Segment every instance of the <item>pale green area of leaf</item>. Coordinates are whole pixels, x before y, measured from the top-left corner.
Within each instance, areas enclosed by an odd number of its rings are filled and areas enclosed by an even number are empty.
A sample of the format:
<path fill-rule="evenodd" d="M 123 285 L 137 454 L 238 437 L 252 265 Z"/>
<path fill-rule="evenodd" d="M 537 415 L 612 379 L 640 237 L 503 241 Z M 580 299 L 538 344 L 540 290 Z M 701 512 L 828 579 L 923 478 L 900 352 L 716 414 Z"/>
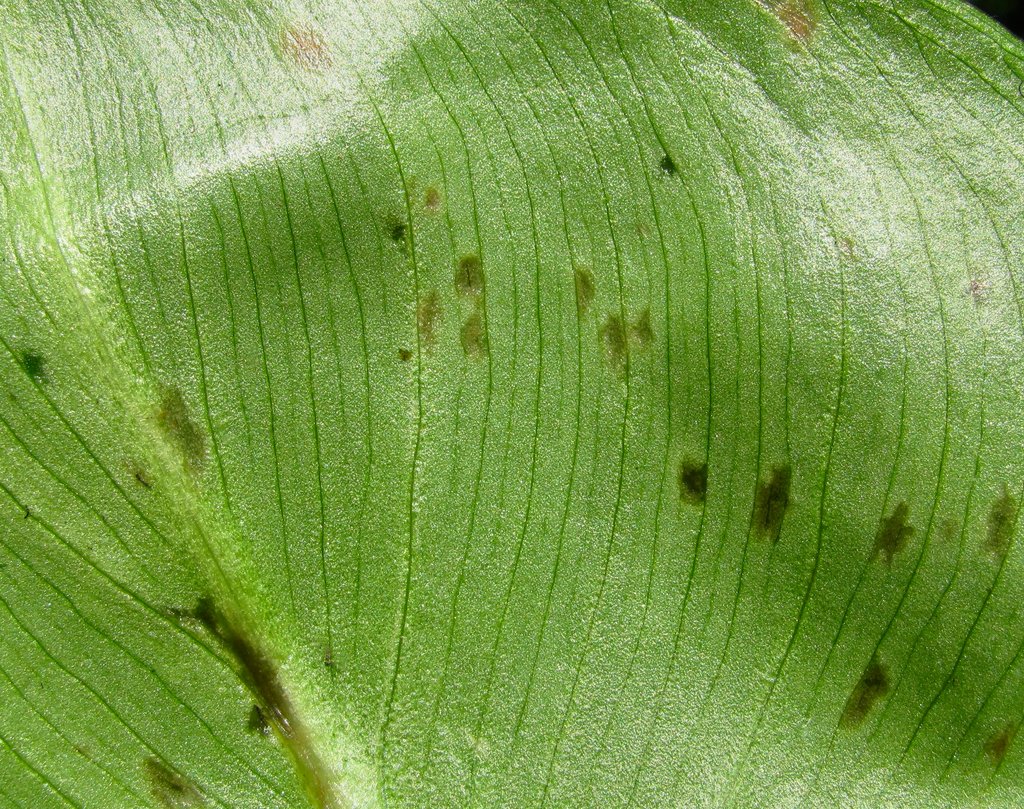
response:
<path fill-rule="evenodd" d="M 2 0 L 0 25 L 0 807 L 553 806 L 1010 806 L 1024 803 L 1024 746 L 1013 741 L 1024 712 L 1024 565 L 1016 507 L 1024 494 L 1024 49 L 966 5 L 924 0 L 396 0 L 392 1 Z"/>

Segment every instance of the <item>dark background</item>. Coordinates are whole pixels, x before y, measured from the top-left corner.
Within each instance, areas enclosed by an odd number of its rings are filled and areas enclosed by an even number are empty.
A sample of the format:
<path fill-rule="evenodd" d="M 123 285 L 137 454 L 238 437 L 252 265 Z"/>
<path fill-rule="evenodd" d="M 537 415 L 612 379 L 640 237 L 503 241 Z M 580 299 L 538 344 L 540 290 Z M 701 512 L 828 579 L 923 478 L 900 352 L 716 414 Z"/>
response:
<path fill-rule="evenodd" d="M 970 0 L 973 4 L 992 16 L 1020 37 L 1024 37 L 1024 2 L 1020 0 Z"/>

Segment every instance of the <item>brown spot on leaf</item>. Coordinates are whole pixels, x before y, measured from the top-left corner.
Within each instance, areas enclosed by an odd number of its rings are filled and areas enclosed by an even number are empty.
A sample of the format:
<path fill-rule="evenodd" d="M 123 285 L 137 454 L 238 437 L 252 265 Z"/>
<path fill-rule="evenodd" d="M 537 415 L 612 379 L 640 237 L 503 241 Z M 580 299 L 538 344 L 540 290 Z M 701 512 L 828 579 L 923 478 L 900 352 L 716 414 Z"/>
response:
<path fill-rule="evenodd" d="M 817 23 L 814 12 L 810 6 L 810 0 L 769 0 L 769 6 L 786 28 L 788 33 L 793 40 L 800 43 L 806 43 L 813 34 Z"/>
<path fill-rule="evenodd" d="M 848 699 L 841 718 L 841 723 L 849 727 L 854 727 L 861 724 L 877 703 L 888 694 L 890 687 L 889 677 L 885 668 L 878 660 L 873 658 L 868 665 Z"/>
<path fill-rule="evenodd" d="M 626 359 L 627 347 L 627 334 L 621 316 L 616 313 L 610 313 L 601 327 L 599 333 L 609 362 L 616 367 L 621 367 Z"/>
<path fill-rule="evenodd" d="M 164 809 L 191 809 L 206 806 L 202 795 L 194 784 L 161 760 L 153 756 L 144 760 L 143 765 L 144 772 L 154 798 Z"/>
<path fill-rule="evenodd" d="M 184 464 L 188 471 L 194 474 L 200 470 L 206 458 L 206 439 L 201 429 L 191 418 L 181 391 L 175 387 L 166 387 L 164 391 L 157 412 L 157 422 L 168 440 L 181 454 Z"/>
<path fill-rule="evenodd" d="M 579 314 L 582 315 L 586 313 L 594 299 L 596 293 L 595 280 L 593 274 L 589 269 L 583 268 L 577 268 L 575 271 L 575 288 L 577 309 Z"/>
<path fill-rule="evenodd" d="M 982 303 L 988 295 L 991 285 L 990 281 L 976 278 L 972 278 L 969 282 L 967 288 L 968 293 L 976 304 Z"/>
<path fill-rule="evenodd" d="M 405 245 L 406 240 L 406 227 L 405 223 L 395 219 L 391 224 L 390 229 L 390 238 L 396 243 Z"/>
<path fill-rule="evenodd" d="M 985 752 L 993 764 L 997 766 L 1001 764 L 1014 740 L 1017 730 L 1016 725 L 1007 725 L 988 739 L 984 746 Z"/>
<path fill-rule="evenodd" d="M 470 254 L 460 259 L 455 276 L 455 283 L 458 290 L 461 294 L 472 297 L 476 297 L 482 294 L 484 290 L 485 279 L 481 259 L 477 254 Z"/>
<path fill-rule="evenodd" d="M 426 189 L 424 201 L 425 207 L 430 211 L 436 211 L 440 209 L 441 203 L 441 195 L 438 189 L 433 186 L 431 186 Z"/>
<path fill-rule="evenodd" d="M 700 463 L 688 460 L 684 460 L 680 465 L 678 478 L 680 495 L 681 499 L 696 503 L 702 503 L 706 497 L 708 468 L 706 463 Z"/>
<path fill-rule="evenodd" d="M 773 467 L 768 480 L 760 482 L 755 499 L 753 520 L 756 528 L 760 535 L 769 539 L 774 543 L 778 541 L 786 511 L 788 507 L 792 468 L 788 465 L 778 465 Z"/>
<path fill-rule="evenodd" d="M 461 329 L 460 336 L 463 349 L 467 357 L 479 359 L 485 356 L 487 352 L 486 336 L 481 312 L 477 308 L 466 320 Z"/>
<path fill-rule="evenodd" d="M 420 299 L 417 309 L 417 324 L 420 337 L 424 344 L 429 345 L 434 342 L 436 329 L 442 313 L 439 297 L 436 290 L 430 290 Z"/>
<path fill-rule="evenodd" d="M 399 359 L 403 362 L 408 362 L 412 359 L 413 353 L 410 349 L 406 348 L 401 348 L 398 352 Z"/>
<path fill-rule="evenodd" d="M 645 309 L 637 320 L 630 328 L 630 336 L 641 349 L 648 348 L 653 341 L 654 336 L 651 324 L 650 313 L 649 309 Z"/>
<path fill-rule="evenodd" d="M 875 558 L 881 554 L 885 555 L 887 563 L 891 566 L 894 556 L 904 548 L 909 540 L 913 535 L 915 529 L 907 521 L 909 510 L 907 503 L 901 502 L 896 507 L 891 516 L 881 519 L 876 536 L 872 558 Z"/>
<path fill-rule="evenodd" d="M 326 646 L 324 653 L 324 659 L 323 657 L 324 666 L 328 668 L 332 668 L 334 664 L 333 650 L 330 646 Z"/>
<path fill-rule="evenodd" d="M 328 46 L 322 34 L 314 28 L 307 26 L 288 26 L 282 34 L 282 50 L 296 65 L 305 69 L 317 71 L 326 69 L 331 66 L 332 60 Z"/>
<path fill-rule="evenodd" d="M 987 546 L 990 551 L 999 558 L 1003 558 L 1008 551 L 1016 526 L 1019 510 L 1017 501 L 1011 494 L 1008 487 L 1004 485 L 1001 494 L 992 504 L 988 517 Z"/>

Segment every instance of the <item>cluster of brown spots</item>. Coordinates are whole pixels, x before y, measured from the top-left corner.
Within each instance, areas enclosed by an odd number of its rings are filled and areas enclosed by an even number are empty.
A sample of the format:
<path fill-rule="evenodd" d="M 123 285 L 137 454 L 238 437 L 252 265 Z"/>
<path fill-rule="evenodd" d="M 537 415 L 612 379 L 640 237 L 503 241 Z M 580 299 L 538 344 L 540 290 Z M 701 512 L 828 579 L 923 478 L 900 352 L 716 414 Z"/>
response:
<path fill-rule="evenodd" d="M 993 502 L 988 516 L 987 547 L 995 555 L 1000 558 L 1004 558 L 1009 549 L 1018 518 L 1019 509 L 1017 501 L 1011 494 L 1008 488 L 1004 485 L 1000 496 Z"/>
<path fill-rule="evenodd" d="M 1014 740 L 1017 730 L 1017 726 L 1012 724 L 1004 727 L 989 738 L 984 745 L 984 751 L 992 763 L 997 766 L 1001 764 Z"/>
<path fill-rule="evenodd" d="M 189 472 L 197 473 L 206 459 L 206 442 L 204 434 L 190 416 L 183 395 L 177 387 L 166 387 L 157 410 L 157 421 L 165 436 L 181 453 L 184 463 Z"/>
<path fill-rule="evenodd" d="M 281 41 L 283 52 L 298 66 L 308 70 L 323 70 L 331 66 L 332 60 L 328 46 L 323 36 L 319 31 L 307 26 L 288 26 L 282 33 Z"/>
<path fill-rule="evenodd" d="M 270 727 L 259 705 L 254 703 L 251 708 L 247 722 L 247 728 L 250 733 L 257 733 L 260 735 L 269 736 L 270 732 Z"/>
<path fill-rule="evenodd" d="M 480 359 L 486 356 L 488 350 L 484 314 L 484 297 L 486 289 L 486 281 L 482 262 L 478 254 L 470 254 L 462 257 L 458 262 L 454 279 L 457 291 L 464 297 L 471 299 L 473 303 L 473 309 L 464 322 L 460 331 L 460 337 L 463 350 L 467 358 Z"/>
<path fill-rule="evenodd" d="M 649 311 L 645 309 L 633 324 L 624 321 L 618 313 L 610 313 L 598 331 L 605 350 L 606 356 L 613 367 L 622 368 L 628 356 L 631 343 L 641 350 L 648 349 L 654 338 Z"/>
<path fill-rule="evenodd" d="M 461 328 L 460 336 L 464 353 L 469 357 L 479 359 L 485 356 L 487 352 L 487 343 L 482 314 L 478 306 L 468 317 Z"/>
<path fill-rule="evenodd" d="M 755 499 L 753 521 L 759 534 L 775 543 L 779 538 L 785 513 L 788 507 L 792 471 L 790 465 L 776 465 L 772 469 L 769 479 L 759 483 Z"/>
<path fill-rule="evenodd" d="M 470 297 L 476 297 L 482 295 L 484 291 L 485 281 L 482 263 L 480 257 L 474 253 L 461 258 L 458 264 L 455 275 L 455 284 L 458 291 L 463 295 Z"/>
<path fill-rule="evenodd" d="M 868 665 L 848 699 L 841 717 L 841 723 L 849 727 L 854 727 L 861 724 L 877 703 L 889 693 L 890 685 L 888 674 L 885 668 L 878 660 L 873 658 Z"/>
<path fill-rule="evenodd" d="M 42 382 L 46 381 L 45 361 L 42 356 L 34 352 L 28 351 L 22 351 L 20 358 L 20 363 L 23 369 L 28 376 L 37 382 Z"/>
<path fill-rule="evenodd" d="M 589 269 L 583 268 L 577 268 L 575 271 L 575 287 L 577 310 L 581 316 L 586 313 L 594 299 L 596 292 L 595 280 L 593 274 Z"/>
<path fill-rule="evenodd" d="M 439 210 L 441 206 L 441 195 L 438 189 L 433 186 L 429 186 L 425 192 L 424 203 L 427 210 L 433 212 Z"/>
<path fill-rule="evenodd" d="M 894 556 L 904 548 L 914 533 L 914 528 L 908 524 L 909 508 L 906 502 L 900 502 L 894 510 L 891 516 L 881 519 L 876 536 L 872 558 L 876 558 L 881 554 L 885 555 L 887 563 L 891 566 Z"/>
<path fill-rule="evenodd" d="M 442 313 L 439 297 L 436 290 L 431 290 L 421 297 L 417 307 L 417 325 L 420 338 L 423 343 L 429 346 L 434 342 L 436 329 Z"/>
<path fill-rule="evenodd" d="M 202 795 L 193 783 L 156 757 L 149 757 L 143 761 L 143 767 L 151 792 L 158 803 L 167 809 L 192 809 L 206 805 Z"/>
<path fill-rule="evenodd" d="M 684 459 L 680 465 L 678 478 L 680 498 L 693 503 L 703 503 L 707 490 L 707 484 L 708 468 L 707 464 Z"/>

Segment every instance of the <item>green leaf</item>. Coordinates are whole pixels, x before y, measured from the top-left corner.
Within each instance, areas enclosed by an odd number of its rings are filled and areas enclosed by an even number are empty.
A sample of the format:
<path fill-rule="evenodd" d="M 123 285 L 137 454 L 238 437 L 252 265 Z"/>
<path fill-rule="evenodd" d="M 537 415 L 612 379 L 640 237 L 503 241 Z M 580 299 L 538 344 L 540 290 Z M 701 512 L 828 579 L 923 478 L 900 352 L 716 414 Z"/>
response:
<path fill-rule="evenodd" d="M 1004 806 L 1024 804 L 1024 751 L 1014 740 L 1024 712 L 1024 557 L 1018 508 L 1024 493 L 1024 47 L 978 13 L 950 0 L 399 0 L 318 2 L 7 0 L 0 11 L 0 788 L 2 807 L 729 806 Z"/>

